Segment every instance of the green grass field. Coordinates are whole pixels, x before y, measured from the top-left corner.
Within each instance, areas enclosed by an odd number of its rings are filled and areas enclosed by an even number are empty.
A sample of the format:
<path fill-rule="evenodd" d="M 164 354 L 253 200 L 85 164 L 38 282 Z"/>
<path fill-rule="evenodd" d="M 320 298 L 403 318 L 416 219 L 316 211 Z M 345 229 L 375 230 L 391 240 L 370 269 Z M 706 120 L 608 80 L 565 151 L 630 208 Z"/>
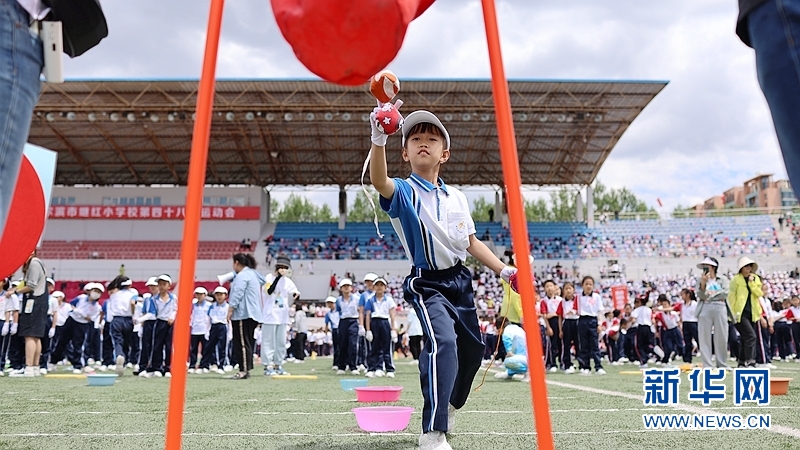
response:
<path fill-rule="evenodd" d="M 340 390 L 338 377 L 330 369 L 331 359 L 320 359 L 302 364 L 288 364 L 286 368 L 294 374 L 318 375 L 318 380 L 281 380 L 265 378 L 257 368 L 250 380 L 232 381 L 215 374 L 189 375 L 186 398 L 184 449 L 305 449 L 366 450 L 415 449 L 420 429 L 422 399 L 419 390 L 417 368 L 400 359 L 397 379 L 371 379 L 370 385 L 401 385 L 405 387 L 399 404 L 417 408 L 410 425 L 403 433 L 370 434 L 359 431 L 350 409 L 357 406 L 354 393 Z M 800 449 L 800 363 L 780 363 L 773 376 L 796 377 L 788 396 L 775 396 L 768 407 L 735 408 L 730 398 L 707 409 L 746 415 L 755 411 L 771 414 L 773 431 L 646 431 L 642 423 L 642 413 L 669 412 L 686 413 L 667 407 L 652 409 L 643 405 L 641 376 L 618 373 L 635 370 L 635 366 L 607 367 L 609 373 L 606 377 L 556 374 L 548 374 L 548 394 L 556 448 L 659 449 Z M 53 378 L 21 379 L 0 378 L 0 449 L 162 449 L 169 379 L 144 379 L 131 376 L 129 371 L 112 387 L 87 387 L 85 379 Z M 456 429 L 448 439 L 454 449 L 531 449 L 536 447 L 528 384 L 519 382 L 495 380 L 491 371 L 480 391 L 474 392 L 466 406 L 458 413 Z M 683 374 L 680 402 L 687 406 L 688 380 Z M 483 369 L 474 383 L 479 383 Z M 613 397 L 603 391 L 617 393 Z"/>

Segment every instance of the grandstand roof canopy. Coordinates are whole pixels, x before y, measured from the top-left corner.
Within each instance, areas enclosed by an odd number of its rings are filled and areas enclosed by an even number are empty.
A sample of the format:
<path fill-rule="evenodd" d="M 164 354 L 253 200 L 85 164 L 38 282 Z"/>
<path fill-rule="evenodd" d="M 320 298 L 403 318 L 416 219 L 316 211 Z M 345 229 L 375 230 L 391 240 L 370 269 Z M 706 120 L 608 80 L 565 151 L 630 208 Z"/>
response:
<path fill-rule="evenodd" d="M 374 104 L 365 87 L 349 88 L 318 81 L 280 80 L 233 80 L 217 82 L 207 175 L 208 184 L 290 185 L 357 184 L 369 145 L 369 126 L 365 123 Z M 35 110 L 29 142 L 58 151 L 57 184 L 135 185 L 186 184 L 198 83 L 194 81 L 153 81 L 69 81 L 63 84 L 45 84 Z M 513 81 L 509 82 L 523 184 L 590 184 L 622 134 L 648 103 L 666 86 L 664 82 L 568 81 Z M 451 185 L 502 185 L 502 178 L 490 81 L 419 80 L 402 82 L 400 97 L 405 103 L 401 111 L 428 109 L 439 116 L 451 135 L 453 151 L 441 174 Z M 390 139 L 388 160 L 391 174 L 406 174 L 399 152 L 400 139 Z"/>

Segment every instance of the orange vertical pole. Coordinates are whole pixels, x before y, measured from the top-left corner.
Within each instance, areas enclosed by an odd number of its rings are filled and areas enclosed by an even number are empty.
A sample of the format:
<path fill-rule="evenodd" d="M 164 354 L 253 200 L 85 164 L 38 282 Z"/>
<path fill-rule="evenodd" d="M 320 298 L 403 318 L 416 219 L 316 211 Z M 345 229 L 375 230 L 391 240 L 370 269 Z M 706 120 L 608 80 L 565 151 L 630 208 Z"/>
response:
<path fill-rule="evenodd" d="M 183 237 L 182 241 L 177 314 L 173 331 L 173 351 L 177 363 L 173 366 L 168 405 L 165 449 L 170 450 L 180 450 L 182 443 L 182 432 L 187 372 L 183 362 L 189 352 L 190 320 L 198 244 L 203 192 L 205 181 L 215 84 L 215 73 L 221 26 L 224 0 L 211 0 L 210 14 L 208 24 L 205 51 L 197 99 L 194 129 L 188 176 Z"/>
<path fill-rule="evenodd" d="M 529 243 L 526 219 L 521 191 L 521 180 L 509 92 L 503 66 L 499 34 L 494 0 L 482 0 L 483 9 L 491 69 L 493 94 L 504 180 L 507 191 L 508 210 L 511 227 L 512 245 L 517 256 L 518 278 L 525 322 L 530 325 L 526 334 L 532 403 L 537 434 L 538 448 L 542 450 L 550 450 L 554 447 L 544 371 L 541 336 L 538 332 L 538 317 L 535 306 L 533 273 L 529 259 Z"/>

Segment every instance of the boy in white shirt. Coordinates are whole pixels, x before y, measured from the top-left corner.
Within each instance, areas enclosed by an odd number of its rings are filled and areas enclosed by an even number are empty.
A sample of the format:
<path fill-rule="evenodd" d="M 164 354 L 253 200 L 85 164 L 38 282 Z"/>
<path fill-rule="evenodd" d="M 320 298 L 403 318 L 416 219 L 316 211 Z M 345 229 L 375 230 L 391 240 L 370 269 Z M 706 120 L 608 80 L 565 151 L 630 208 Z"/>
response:
<path fill-rule="evenodd" d="M 652 329 L 652 310 L 645 304 L 644 300 L 637 297 L 634 301 L 634 309 L 631 315 L 632 322 L 636 329 L 634 340 L 634 348 L 638 359 L 640 363 L 640 368 L 644 369 L 648 368 L 648 362 L 650 358 L 652 341 L 653 336 Z"/>
<path fill-rule="evenodd" d="M 201 286 L 195 289 L 195 302 L 193 303 L 190 324 L 190 345 L 189 366 L 188 373 L 209 373 L 209 368 L 201 365 L 197 368 L 198 358 L 198 354 L 200 347 L 204 350 L 207 345 L 207 341 L 210 329 L 209 317 L 208 313 L 211 305 L 207 300 L 208 290 Z"/>

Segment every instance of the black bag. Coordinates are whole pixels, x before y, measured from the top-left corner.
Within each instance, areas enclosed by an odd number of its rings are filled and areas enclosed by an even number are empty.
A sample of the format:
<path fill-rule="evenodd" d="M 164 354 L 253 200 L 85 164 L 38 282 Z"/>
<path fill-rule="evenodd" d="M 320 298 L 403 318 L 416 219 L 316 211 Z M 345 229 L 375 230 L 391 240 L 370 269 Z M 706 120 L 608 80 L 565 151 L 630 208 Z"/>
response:
<path fill-rule="evenodd" d="M 64 53 L 72 57 L 79 56 L 95 46 L 108 35 L 107 24 L 99 0 L 42 0 L 45 5 L 52 9 L 45 20 L 62 22 L 63 46 Z"/>

